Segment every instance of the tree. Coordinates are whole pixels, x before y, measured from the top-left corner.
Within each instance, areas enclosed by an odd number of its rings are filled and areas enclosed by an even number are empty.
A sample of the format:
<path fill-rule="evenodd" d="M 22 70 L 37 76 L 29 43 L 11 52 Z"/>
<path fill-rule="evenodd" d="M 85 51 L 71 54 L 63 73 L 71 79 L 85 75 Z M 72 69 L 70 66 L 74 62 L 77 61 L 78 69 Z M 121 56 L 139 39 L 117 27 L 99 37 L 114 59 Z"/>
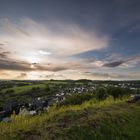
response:
<path fill-rule="evenodd" d="M 107 98 L 107 92 L 105 88 L 100 88 L 98 89 L 97 90 L 96 95 L 96 99 L 101 100 L 103 100 Z"/>
<path fill-rule="evenodd" d="M 128 89 L 117 87 L 109 87 L 107 90 L 108 94 L 112 96 L 113 96 L 114 99 L 120 98 L 124 96 L 127 96 L 129 93 Z"/>

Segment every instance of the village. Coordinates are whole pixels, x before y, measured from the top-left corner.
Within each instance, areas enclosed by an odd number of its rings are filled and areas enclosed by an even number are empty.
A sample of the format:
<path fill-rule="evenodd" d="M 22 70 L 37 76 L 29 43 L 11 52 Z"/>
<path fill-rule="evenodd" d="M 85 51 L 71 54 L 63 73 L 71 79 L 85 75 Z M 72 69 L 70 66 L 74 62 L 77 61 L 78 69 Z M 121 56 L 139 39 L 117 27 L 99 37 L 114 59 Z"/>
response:
<path fill-rule="evenodd" d="M 69 96 L 76 94 L 84 94 L 88 93 L 95 94 L 96 90 L 99 88 L 118 87 L 131 90 L 135 94 L 139 94 L 139 89 L 140 85 L 138 83 L 134 83 L 124 82 L 126 83 L 120 82 L 121 83 L 117 82 L 116 83 L 112 82 L 105 83 L 99 82 L 90 82 L 87 83 L 83 82 L 82 84 L 80 80 L 80 83 L 76 84 L 74 83 L 65 85 L 65 87 L 63 84 L 59 84 L 55 85 L 56 90 L 52 90 L 49 89 L 51 94 L 48 95 L 46 90 L 45 88 L 45 92 L 43 92 L 43 96 L 29 97 L 27 101 L 18 100 L 6 102 L 3 106 L 0 107 L 0 121 L 3 122 L 11 122 L 12 120 L 11 115 L 28 116 L 32 116 L 39 115 L 43 113 L 48 111 L 50 107 L 54 105 L 59 104 L 64 101 Z M 37 90 L 33 90 L 32 96 L 33 95 L 40 95 L 40 93 L 38 93 L 43 91 L 41 90 L 42 91 Z M 28 81 L 27 83 L 18 83 L 17 86 L 24 86 L 22 87 L 29 85 Z M 10 81 L 10 87 L 12 84 L 16 84 L 14 82 Z M 38 83 L 38 80 L 37 82 L 33 81 L 33 83 Z M 24 95 L 28 94 L 26 93 L 27 94 L 22 94 Z M 31 82 L 32 84 L 32 81 L 30 81 Z"/>

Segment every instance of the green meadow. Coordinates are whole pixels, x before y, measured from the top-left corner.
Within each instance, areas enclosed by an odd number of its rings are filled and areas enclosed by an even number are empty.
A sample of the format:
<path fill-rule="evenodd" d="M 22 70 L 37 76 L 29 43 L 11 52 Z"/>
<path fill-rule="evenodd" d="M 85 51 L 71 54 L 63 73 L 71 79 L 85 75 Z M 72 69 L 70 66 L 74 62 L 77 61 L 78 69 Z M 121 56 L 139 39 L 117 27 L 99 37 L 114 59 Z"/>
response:
<path fill-rule="evenodd" d="M 33 85 L 35 84 L 29 84 L 31 85 L 21 86 L 15 86 L 11 88 L 7 88 L 2 90 L 2 93 L 6 93 L 8 91 L 12 91 L 10 90 L 15 91 L 13 92 L 17 94 L 29 91 L 33 88 L 38 88 L 38 87 L 43 89 L 44 88 L 46 87 L 46 84 L 37 84 Z"/>

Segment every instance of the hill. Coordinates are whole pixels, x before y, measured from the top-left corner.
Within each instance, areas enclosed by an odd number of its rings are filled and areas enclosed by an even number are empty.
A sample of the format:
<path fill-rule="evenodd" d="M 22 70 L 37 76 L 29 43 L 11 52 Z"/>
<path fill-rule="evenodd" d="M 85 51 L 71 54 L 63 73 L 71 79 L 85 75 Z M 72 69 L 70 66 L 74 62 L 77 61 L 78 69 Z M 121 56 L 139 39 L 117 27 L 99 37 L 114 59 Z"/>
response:
<path fill-rule="evenodd" d="M 14 117 L 15 121 L 11 123 L 0 123 L 0 134 L 2 140 L 32 140 L 30 139 L 37 140 L 133 140 L 139 140 L 140 134 L 140 120 L 139 122 L 140 114 L 140 107 L 138 103 L 132 104 L 127 103 L 125 99 L 121 100 L 120 99 L 114 100 L 111 98 L 109 98 L 104 101 L 91 100 L 84 103 L 80 105 L 60 106 L 61 107 L 56 106 L 51 108 L 48 113 L 45 113 L 39 116 L 31 117 Z"/>

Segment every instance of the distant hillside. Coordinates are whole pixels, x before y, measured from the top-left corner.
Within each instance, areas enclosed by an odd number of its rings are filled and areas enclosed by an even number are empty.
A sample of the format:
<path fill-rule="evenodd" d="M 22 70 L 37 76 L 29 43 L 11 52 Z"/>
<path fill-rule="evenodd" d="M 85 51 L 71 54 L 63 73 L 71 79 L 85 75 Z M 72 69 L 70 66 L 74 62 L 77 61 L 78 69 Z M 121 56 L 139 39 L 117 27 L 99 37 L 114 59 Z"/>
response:
<path fill-rule="evenodd" d="M 54 107 L 50 109 L 49 113 L 42 114 L 41 116 L 21 118 L 19 117 L 15 117 L 15 121 L 12 123 L 0 123 L 0 135 L 2 140 L 133 140 L 139 140 L 140 136 L 140 108 L 139 104 L 129 104 L 124 100 L 118 100 L 114 101 L 114 100 L 110 98 L 101 102 L 93 100 L 86 102 L 80 105 L 64 106 L 58 107 Z"/>

